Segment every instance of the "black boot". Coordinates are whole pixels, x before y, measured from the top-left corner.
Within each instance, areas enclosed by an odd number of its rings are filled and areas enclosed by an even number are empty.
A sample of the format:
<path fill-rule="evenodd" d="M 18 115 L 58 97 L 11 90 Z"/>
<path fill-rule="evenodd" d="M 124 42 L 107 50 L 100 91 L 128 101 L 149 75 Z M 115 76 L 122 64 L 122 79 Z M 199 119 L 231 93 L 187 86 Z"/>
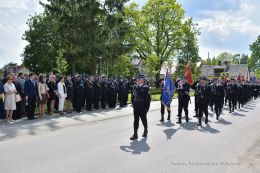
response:
<path fill-rule="evenodd" d="M 169 122 L 171 119 L 171 115 L 169 113 L 167 119 Z"/>
<path fill-rule="evenodd" d="M 201 117 L 199 117 L 199 121 L 197 125 L 197 126 L 201 126 L 202 125 L 201 121 Z"/>
<path fill-rule="evenodd" d="M 181 124 L 182 123 L 181 120 L 181 116 L 178 115 L 178 121 L 175 123 Z"/>
<path fill-rule="evenodd" d="M 187 114 L 186 117 L 186 122 L 189 122 L 189 118 Z"/>
<path fill-rule="evenodd" d="M 164 115 L 161 115 L 161 117 L 160 122 L 164 122 Z"/>
<path fill-rule="evenodd" d="M 206 117 L 205 120 L 205 124 L 208 124 L 208 117 Z"/>
<path fill-rule="evenodd" d="M 146 128 L 143 133 L 142 137 L 147 137 L 148 131 Z"/>
<path fill-rule="evenodd" d="M 134 134 L 131 138 L 130 136 L 130 140 L 137 140 L 138 139 L 138 135 L 136 134 Z"/>
<path fill-rule="evenodd" d="M 217 114 L 216 119 L 219 120 L 219 116 L 221 115 Z"/>

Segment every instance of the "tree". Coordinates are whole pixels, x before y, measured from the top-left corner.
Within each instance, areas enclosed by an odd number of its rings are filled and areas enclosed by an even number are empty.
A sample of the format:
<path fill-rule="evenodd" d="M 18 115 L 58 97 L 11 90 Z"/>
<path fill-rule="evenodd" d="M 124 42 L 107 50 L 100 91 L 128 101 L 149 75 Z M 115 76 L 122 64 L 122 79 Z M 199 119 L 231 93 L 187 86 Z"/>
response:
<path fill-rule="evenodd" d="M 205 61 L 202 62 L 206 65 L 218 65 L 220 61 L 222 64 L 226 61 L 227 61 L 232 64 L 247 64 L 248 59 L 249 59 L 248 55 L 244 54 L 243 53 L 241 57 L 240 54 L 232 54 L 227 52 L 223 52 L 219 54 L 216 58 L 214 57 L 211 59 L 209 58 Z"/>
<path fill-rule="evenodd" d="M 101 56 L 106 61 L 113 64 L 114 60 L 126 52 L 125 48 L 124 39 L 128 27 L 124 26 L 123 13 L 122 14 L 125 3 L 129 0 L 122 0 L 118 1 L 110 0 L 99 1 L 93 0 L 79 0 L 65 1 L 47 0 L 49 3 L 43 4 L 46 14 L 53 17 L 57 23 L 57 34 L 59 37 L 60 48 L 65 50 L 65 56 L 70 65 L 70 72 L 75 72 L 76 68 L 78 72 L 89 72 L 93 74 L 96 73 L 96 68 Z"/>
<path fill-rule="evenodd" d="M 246 54 L 242 54 L 242 56 L 240 58 L 240 64 L 247 64 L 248 62 L 249 56 Z"/>
<path fill-rule="evenodd" d="M 178 54 L 177 53 L 178 63 L 178 68 L 177 73 L 178 71 L 178 76 L 182 76 L 185 74 L 185 70 L 188 63 L 190 63 L 192 68 L 191 67 L 192 74 L 196 74 L 195 73 L 196 67 L 196 63 L 202 59 L 199 56 L 199 50 L 198 41 L 197 37 L 198 37 L 200 33 L 198 29 L 197 28 L 197 24 L 194 24 L 192 20 L 192 18 L 190 18 L 184 22 L 182 29 L 183 31 L 181 48 Z M 198 74 L 199 76 L 199 71 L 196 71 Z"/>
<path fill-rule="evenodd" d="M 0 68 L 0 77 L 3 77 L 4 75 L 4 69 L 2 68 Z"/>
<path fill-rule="evenodd" d="M 184 11 L 179 3 L 176 2 L 176 0 L 149 0 L 140 10 L 137 5 L 138 4 L 133 3 L 125 10 L 127 17 L 128 22 L 130 26 L 130 31 L 128 39 L 129 43 L 134 46 L 134 50 L 133 54 L 137 54 L 140 58 L 148 61 L 147 64 L 154 69 L 153 70 L 156 74 L 156 79 L 159 79 L 159 73 L 163 63 L 167 61 L 171 58 L 175 56 L 177 51 L 181 48 L 182 31 L 182 27 L 184 18 Z"/>
<path fill-rule="evenodd" d="M 23 57 L 23 64 L 31 71 L 38 73 L 46 73 L 53 70 L 56 66 L 57 48 L 56 36 L 54 31 L 53 28 L 55 28 L 55 22 L 50 17 L 43 14 L 39 14 L 34 16 L 29 19 L 27 23 L 29 27 L 29 29 L 25 32 L 23 36 L 23 40 L 26 40 L 29 44 L 26 46 L 22 55 Z"/>
<path fill-rule="evenodd" d="M 257 69 L 255 72 L 256 78 L 259 79 L 260 79 L 260 69 Z"/>
<path fill-rule="evenodd" d="M 128 27 L 124 19 L 124 9 L 125 3 L 129 0 L 122 0 L 118 1 L 110 0 L 99 1 L 93 0 L 58 0 L 47 0 L 47 3 L 39 2 L 45 9 L 43 14 L 39 14 L 32 17 L 28 20 L 29 29 L 24 33 L 24 40 L 28 41 L 28 44 L 23 54 L 24 58 L 23 59 L 25 65 L 31 70 L 37 72 L 46 72 L 58 68 L 56 63 L 59 50 L 63 50 L 63 57 L 68 63 L 68 73 L 72 73 L 77 72 L 82 73 L 95 74 L 97 65 L 99 62 L 101 57 L 108 65 L 112 69 L 118 57 L 127 53 L 131 48 L 124 39 L 128 31 Z"/>
<path fill-rule="evenodd" d="M 225 62 L 223 61 L 233 62 L 234 57 L 233 59 L 234 56 L 230 53 L 226 52 L 222 52 L 224 53 L 220 53 L 217 57 L 217 59 L 216 57 L 217 61 L 218 61 Z"/>
<path fill-rule="evenodd" d="M 57 60 L 56 62 L 57 66 L 56 71 L 61 75 L 66 75 L 68 70 L 68 63 L 65 57 L 64 56 L 64 50 L 59 50 Z"/>
<path fill-rule="evenodd" d="M 254 71 L 256 68 L 260 67 L 260 35 L 259 35 L 256 41 L 250 45 L 250 49 L 252 53 L 251 54 L 250 58 L 248 59 L 248 63 L 250 71 Z"/>
<path fill-rule="evenodd" d="M 132 64 L 129 57 L 125 55 L 121 56 L 120 56 L 117 60 L 112 71 L 112 75 L 115 76 L 119 77 L 120 76 L 128 77 L 129 78 L 135 75 L 136 75 L 136 73 Z"/>

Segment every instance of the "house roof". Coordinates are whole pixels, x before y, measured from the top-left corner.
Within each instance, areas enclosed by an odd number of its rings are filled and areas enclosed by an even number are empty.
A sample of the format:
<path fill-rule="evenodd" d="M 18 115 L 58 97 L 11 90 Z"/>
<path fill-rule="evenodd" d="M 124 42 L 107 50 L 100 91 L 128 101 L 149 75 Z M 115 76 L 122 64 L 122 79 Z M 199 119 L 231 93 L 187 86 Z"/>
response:
<path fill-rule="evenodd" d="M 232 64 L 234 65 L 229 65 L 229 67 L 228 71 L 231 77 L 232 76 L 238 76 L 239 72 L 241 75 L 241 76 L 245 76 L 247 74 L 248 70 L 248 65 L 246 64 Z M 215 76 L 214 71 L 214 69 L 224 69 L 227 67 L 224 65 L 220 65 L 222 66 L 216 65 L 217 66 L 207 65 L 202 65 L 201 68 L 201 75 L 204 76 Z"/>

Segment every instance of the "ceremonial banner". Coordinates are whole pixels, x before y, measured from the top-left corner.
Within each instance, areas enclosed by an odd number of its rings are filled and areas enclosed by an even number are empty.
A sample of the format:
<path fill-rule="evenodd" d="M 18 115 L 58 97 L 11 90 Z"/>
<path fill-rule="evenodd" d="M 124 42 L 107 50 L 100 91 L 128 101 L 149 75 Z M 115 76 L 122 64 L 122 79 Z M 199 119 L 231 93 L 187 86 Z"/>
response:
<path fill-rule="evenodd" d="M 189 63 L 186 68 L 185 75 L 189 84 L 191 85 L 193 82 L 191 71 L 191 66 Z"/>
<path fill-rule="evenodd" d="M 168 72 L 168 70 L 167 70 L 165 79 L 163 93 L 162 98 L 162 102 L 161 100 L 162 104 L 163 104 L 168 108 L 166 109 L 170 110 L 170 105 L 174 95 L 175 88 L 173 83 L 170 77 L 170 74 Z"/>

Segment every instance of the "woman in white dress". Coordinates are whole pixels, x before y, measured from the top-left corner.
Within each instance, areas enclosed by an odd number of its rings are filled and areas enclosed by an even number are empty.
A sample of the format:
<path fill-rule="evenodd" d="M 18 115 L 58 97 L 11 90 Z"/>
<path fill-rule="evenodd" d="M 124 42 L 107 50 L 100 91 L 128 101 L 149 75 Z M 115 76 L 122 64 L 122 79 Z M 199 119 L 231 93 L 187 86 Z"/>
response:
<path fill-rule="evenodd" d="M 63 115 L 65 98 L 67 97 L 67 89 L 64 82 L 64 77 L 62 77 L 61 76 L 60 81 L 58 84 L 58 88 L 59 104 L 59 108 L 58 108 L 61 115 Z"/>
<path fill-rule="evenodd" d="M 14 121 L 12 115 L 13 117 L 13 111 L 16 110 L 16 94 L 17 92 L 15 86 L 12 82 L 12 78 L 13 77 L 9 76 L 7 77 L 7 81 L 4 86 L 5 96 L 5 108 L 6 112 L 7 120 L 10 122 Z"/>

